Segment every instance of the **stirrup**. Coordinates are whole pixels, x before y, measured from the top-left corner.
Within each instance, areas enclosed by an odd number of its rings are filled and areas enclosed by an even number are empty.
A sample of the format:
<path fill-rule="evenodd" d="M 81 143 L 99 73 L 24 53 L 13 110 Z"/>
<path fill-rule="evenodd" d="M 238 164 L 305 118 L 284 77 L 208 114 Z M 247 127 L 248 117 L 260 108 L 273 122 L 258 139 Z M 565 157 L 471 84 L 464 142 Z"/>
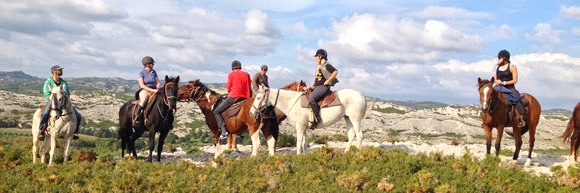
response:
<path fill-rule="evenodd" d="M 518 127 L 521 127 L 519 128 L 524 127 L 526 126 L 526 125 L 525 121 L 522 119 L 518 119 Z"/>

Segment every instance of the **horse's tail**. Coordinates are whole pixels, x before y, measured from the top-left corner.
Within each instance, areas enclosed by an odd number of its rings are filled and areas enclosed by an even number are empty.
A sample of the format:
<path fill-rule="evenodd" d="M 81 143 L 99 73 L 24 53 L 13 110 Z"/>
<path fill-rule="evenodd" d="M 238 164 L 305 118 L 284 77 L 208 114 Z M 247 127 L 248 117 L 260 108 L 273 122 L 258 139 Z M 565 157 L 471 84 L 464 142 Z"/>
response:
<path fill-rule="evenodd" d="M 574 132 L 574 128 L 575 122 L 574 120 L 577 115 L 577 111 L 580 111 L 580 103 L 578 103 L 574 109 L 572 113 L 572 115 L 567 125 L 566 129 L 562 135 L 559 137 L 563 138 L 563 142 L 565 142 L 572 139 L 570 139 L 570 138 Z"/>

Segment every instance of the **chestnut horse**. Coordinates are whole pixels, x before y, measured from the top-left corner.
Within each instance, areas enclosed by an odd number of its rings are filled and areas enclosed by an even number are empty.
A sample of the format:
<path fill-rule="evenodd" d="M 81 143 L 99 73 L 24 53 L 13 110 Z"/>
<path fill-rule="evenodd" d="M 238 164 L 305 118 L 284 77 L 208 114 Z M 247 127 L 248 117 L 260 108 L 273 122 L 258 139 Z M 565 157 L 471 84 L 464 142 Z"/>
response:
<path fill-rule="evenodd" d="M 570 149 L 569 160 L 573 155 L 574 157 L 574 161 L 577 162 L 577 160 L 578 152 L 577 152 L 580 145 L 580 103 L 577 103 L 572 113 L 572 115 L 565 131 L 561 137 L 563 138 L 565 143 L 569 139 L 571 144 Z"/>
<path fill-rule="evenodd" d="M 139 126 L 135 127 L 132 126 L 132 117 L 134 109 L 133 106 L 138 105 L 132 100 L 127 102 L 119 109 L 119 122 L 120 126 L 119 133 L 119 137 L 121 140 L 122 156 L 124 156 L 125 147 L 128 146 L 128 151 L 133 154 L 133 157 L 137 157 L 135 145 L 135 141 L 142 136 L 145 131 L 148 131 L 149 139 L 149 152 L 147 161 L 152 162 L 152 153 L 155 147 L 155 136 L 156 132 L 160 133 L 158 141 L 157 152 L 157 161 L 161 161 L 161 153 L 163 149 L 164 141 L 172 127 L 173 129 L 174 114 L 176 110 L 177 94 L 179 79 L 179 75 L 176 78 L 165 76 L 165 82 L 163 88 L 160 88 L 153 101 L 150 101 L 149 104 L 144 107 L 143 113 L 145 120 L 141 122 Z M 145 110 L 149 107 L 151 107 L 149 111 Z"/>
<path fill-rule="evenodd" d="M 512 109 L 505 96 L 500 92 L 496 91 L 493 87 L 494 78 L 489 81 L 478 78 L 478 87 L 482 112 L 480 113 L 486 137 L 486 142 L 487 154 L 490 154 L 492 135 L 492 130 L 495 126 L 497 130 L 497 136 L 495 144 L 496 156 L 499 155 L 501 143 L 502 135 L 504 131 L 504 127 L 513 127 L 513 135 L 515 142 L 515 150 L 513 156 L 513 161 L 518 159 L 522 143 L 522 135 L 529 131 L 529 150 L 526 162 L 527 166 L 531 161 L 532 151 L 534 147 L 536 128 L 539 122 L 541 107 L 536 98 L 529 94 L 525 93 L 521 96 L 529 101 L 529 105 L 524 106 L 527 112 L 524 116 L 524 120 L 528 124 L 520 129 L 517 125 L 517 120 L 514 113 L 512 117 L 508 118 L 509 113 Z"/>
<path fill-rule="evenodd" d="M 208 88 L 198 80 L 190 81 L 185 85 L 179 87 L 178 95 L 179 101 L 186 102 L 193 101 L 197 103 L 205 118 L 206 123 L 214 140 L 214 145 L 219 144 L 219 128 L 215 119 L 212 109 L 219 96 L 216 92 Z M 287 117 L 279 110 L 275 109 L 276 122 L 268 121 L 262 121 L 263 123 L 262 130 L 269 128 L 269 130 L 276 140 L 278 133 L 278 124 Z M 237 150 L 236 137 L 235 139 L 236 134 L 242 133 L 246 130 L 238 127 L 239 132 L 235 133 L 230 130 L 231 127 L 227 125 L 230 132 L 227 140 L 228 148 Z M 283 87 L 282 89 L 299 91 L 306 87 L 306 83 L 303 81 L 298 82 L 294 82 Z M 215 157 L 219 156 L 219 148 L 216 148 Z M 241 109 L 239 114 L 244 111 L 247 115 L 247 110 Z M 251 131 L 249 135 L 253 135 Z M 262 116 L 262 118 L 268 118 L 263 116 Z M 255 150 L 256 154 L 257 150 Z"/>

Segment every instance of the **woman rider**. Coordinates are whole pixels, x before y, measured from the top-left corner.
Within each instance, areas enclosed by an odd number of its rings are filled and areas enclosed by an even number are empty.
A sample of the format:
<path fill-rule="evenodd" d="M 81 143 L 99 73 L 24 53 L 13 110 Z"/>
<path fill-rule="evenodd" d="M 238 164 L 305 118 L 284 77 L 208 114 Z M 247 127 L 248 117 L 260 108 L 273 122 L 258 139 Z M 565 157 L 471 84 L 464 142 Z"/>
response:
<path fill-rule="evenodd" d="M 309 104 L 312 109 L 315 119 L 311 126 L 311 130 L 315 128 L 317 124 L 321 122 L 320 109 L 318 102 L 323 99 L 326 95 L 330 93 L 330 87 L 335 85 L 338 81 L 336 78 L 338 72 L 328 61 L 328 55 L 325 49 L 319 49 L 314 56 L 316 61 L 317 67 L 315 73 L 315 78 L 311 85 L 305 88 L 305 90 L 312 89 L 309 100 Z"/>
<path fill-rule="evenodd" d="M 143 109 L 145 106 L 150 95 L 150 93 L 153 94 L 157 93 L 160 86 L 160 82 L 158 78 L 157 74 L 155 70 L 153 70 L 154 64 L 155 62 L 153 58 L 149 56 L 145 56 L 142 60 L 142 64 L 145 68 L 139 73 L 138 80 L 140 89 L 139 94 L 139 104 L 136 108 L 135 112 L 136 112 L 135 120 L 137 124 L 140 119 Z"/>
<path fill-rule="evenodd" d="M 525 122 L 523 119 L 523 115 L 525 112 L 524 107 L 520 100 L 520 96 L 519 91 L 516 90 L 515 85 L 518 81 L 518 72 L 516 66 L 511 64 L 510 59 L 510 53 L 506 50 L 502 50 L 498 53 L 497 60 L 497 64 L 496 73 L 494 77 L 495 81 L 494 89 L 507 95 L 507 98 L 513 107 L 515 105 L 518 115 L 518 127 L 525 127 Z"/>

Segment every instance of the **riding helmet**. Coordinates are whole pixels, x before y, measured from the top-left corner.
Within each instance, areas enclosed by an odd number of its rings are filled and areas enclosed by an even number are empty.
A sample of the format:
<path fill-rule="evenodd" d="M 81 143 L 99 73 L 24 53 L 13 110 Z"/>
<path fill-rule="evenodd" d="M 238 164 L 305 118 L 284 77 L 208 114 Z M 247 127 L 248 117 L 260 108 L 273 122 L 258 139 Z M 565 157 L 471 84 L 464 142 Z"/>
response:
<path fill-rule="evenodd" d="M 145 65 L 150 64 L 154 64 L 155 62 L 153 58 L 149 56 L 145 56 L 142 60 L 142 64 Z"/>
<path fill-rule="evenodd" d="M 323 59 L 327 59 L 328 55 L 326 50 L 322 49 L 319 49 L 315 52 L 317 53 L 313 56 L 315 57 L 320 55 Z"/>
<path fill-rule="evenodd" d="M 506 50 L 505 49 L 500 51 L 499 52 L 497 57 L 499 58 L 503 58 L 509 60 L 510 58 L 510 53 Z"/>
<path fill-rule="evenodd" d="M 241 62 L 237 60 L 234 60 L 232 63 L 232 69 L 241 69 L 242 67 Z"/>

